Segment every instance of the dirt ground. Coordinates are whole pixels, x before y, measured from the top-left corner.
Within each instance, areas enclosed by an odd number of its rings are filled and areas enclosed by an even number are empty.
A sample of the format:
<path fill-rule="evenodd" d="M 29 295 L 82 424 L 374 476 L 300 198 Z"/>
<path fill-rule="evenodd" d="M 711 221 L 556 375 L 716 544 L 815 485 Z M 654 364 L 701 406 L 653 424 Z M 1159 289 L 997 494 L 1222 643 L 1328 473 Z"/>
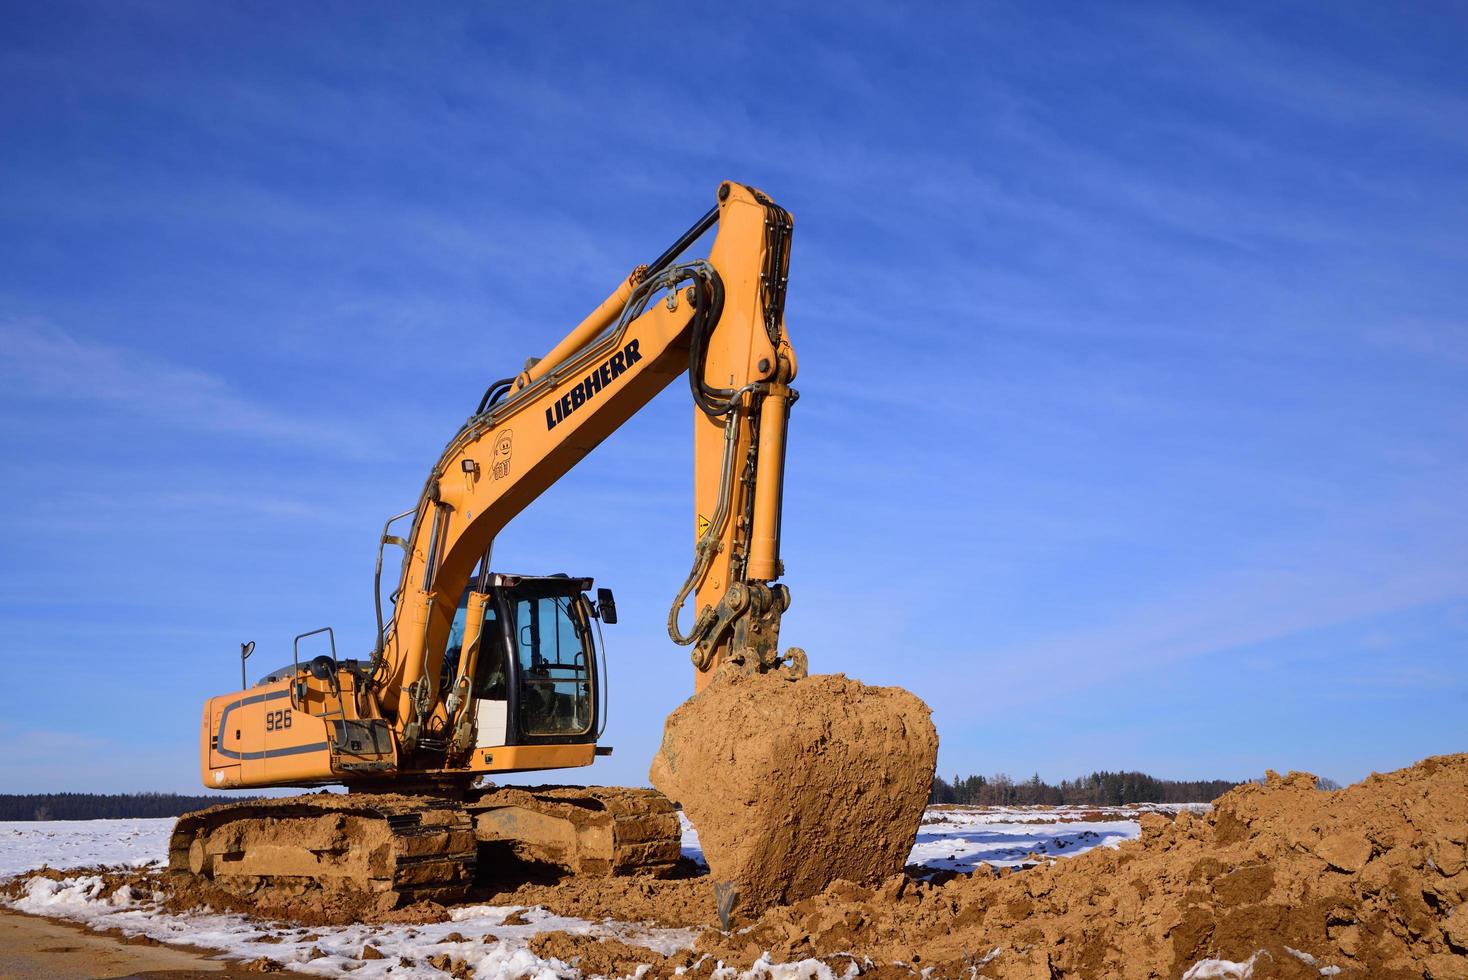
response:
<path fill-rule="evenodd" d="M 646 962 L 649 976 L 709 976 L 720 964 L 746 969 L 767 953 L 775 963 L 817 958 L 841 975 L 853 961 L 865 976 L 1029 980 L 1058 977 L 1181 978 L 1201 960 L 1251 962 L 1251 973 L 1196 971 L 1189 980 L 1208 977 L 1468 980 L 1468 755 L 1435 757 L 1332 793 L 1319 790 L 1314 777 L 1296 772 L 1238 788 L 1221 797 L 1206 816 L 1144 814 L 1140 839 L 1022 870 L 954 876 L 925 881 L 898 874 L 883 881 L 838 882 L 817 895 L 738 920 L 728 933 L 718 928 L 710 876 L 690 873 L 674 879 L 555 877 L 482 884 L 474 901 L 543 906 L 559 914 L 703 928 L 693 950 L 669 957 L 613 941 L 550 932 L 537 937 L 532 948 L 598 974 L 625 975 Z M 295 918 L 305 923 L 362 919 L 441 920 L 448 910 L 427 903 L 382 915 L 315 895 L 248 898 L 257 914 Z M 135 874 L 109 876 L 109 883 L 172 889 L 171 907 L 181 911 L 202 904 L 240 908 L 247 902 L 203 891 L 176 876 L 140 878 Z"/>
<path fill-rule="evenodd" d="M 84 980 L 138 977 L 160 980 L 239 980 L 285 974 L 241 972 L 236 964 L 209 958 L 215 953 L 152 943 L 88 931 L 82 927 L 0 909 L 0 977 L 4 980 Z"/>

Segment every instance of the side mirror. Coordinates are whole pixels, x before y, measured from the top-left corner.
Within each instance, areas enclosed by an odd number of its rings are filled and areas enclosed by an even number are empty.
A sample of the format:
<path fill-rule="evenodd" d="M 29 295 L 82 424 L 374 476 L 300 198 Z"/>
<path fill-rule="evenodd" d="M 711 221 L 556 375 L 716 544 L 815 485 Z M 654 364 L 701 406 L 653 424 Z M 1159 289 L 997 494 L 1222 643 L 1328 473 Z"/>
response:
<path fill-rule="evenodd" d="M 333 693 L 339 696 L 340 692 L 338 672 L 339 666 L 333 657 L 321 655 L 312 659 L 308 664 L 308 673 L 315 679 L 327 682 Z M 302 699 L 304 702 L 304 682 L 302 682 Z"/>
<path fill-rule="evenodd" d="M 241 652 L 240 656 L 241 664 L 241 675 L 242 679 L 241 690 L 248 690 L 248 682 L 246 676 L 246 669 L 245 662 L 253 652 L 255 648 L 255 643 L 253 640 L 241 644 Z"/>
<path fill-rule="evenodd" d="M 608 588 L 597 588 L 597 612 L 600 619 L 609 626 L 617 623 L 617 613 L 615 601 L 612 590 Z"/>

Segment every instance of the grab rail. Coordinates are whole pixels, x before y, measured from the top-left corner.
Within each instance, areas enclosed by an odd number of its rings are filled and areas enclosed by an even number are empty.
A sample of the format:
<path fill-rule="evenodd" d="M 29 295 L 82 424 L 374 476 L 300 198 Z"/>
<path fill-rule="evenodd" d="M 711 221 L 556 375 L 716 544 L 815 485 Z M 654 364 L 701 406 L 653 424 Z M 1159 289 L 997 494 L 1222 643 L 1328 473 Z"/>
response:
<path fill-rule="evenodd" d="M 299 679 L 300 666 L 299 659 L 299 640 L 326 632 L 329 638 L 331 649 L 331 657 L 333 664 L 333 678 L 341 668 L 337 658 L 333 628 L 328 626 L 300 634 L 295 637 L 293 643 L 293 657 L 294 669 L 290 691 L 292 709 L 301 710 L 297 702 L 298 690 L 302 691 L 302 699 L 304 683 Z"/>

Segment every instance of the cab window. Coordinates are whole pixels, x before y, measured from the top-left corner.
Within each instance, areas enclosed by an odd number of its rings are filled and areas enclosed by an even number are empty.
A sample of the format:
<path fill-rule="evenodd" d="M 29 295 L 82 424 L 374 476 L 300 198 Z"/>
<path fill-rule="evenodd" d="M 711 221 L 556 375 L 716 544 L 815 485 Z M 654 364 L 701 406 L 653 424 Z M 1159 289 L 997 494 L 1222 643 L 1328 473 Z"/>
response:
<path fill-rule="evenodd" d="M 582 606 L 574 595 L 521 596 L 515 603 L 513 625 L 519 663 L 519 729 L 525 735 L 579 735 L 590 731 L 592 709 L 590 659 L 591 644 Z"/>
<path fill-rule="evenodd" d="M 474 696 L 481 699 L 507 700 L 505 647 L 499 624 L 499 616 L 494 603 L 489 601 L 486 606 L 480 635 L 479 650 L 473 681 Z M 463 651 L 468 601 L 472 586 L 462 594 L 450 628 L 440 678 L 440 696 L 447 696 L 456 677 Z"/>
<path fill-rule="evenodd" d="M 474 682 L 475 696 L 480 699 L 507 700 L 507 666 L 505 654 L 505 643 L 494 604 L 490 603 L 486 607 L 484 623 L 481 634 L 479 656 L 476 666 L 476 677 Z"/>
<path fill-rule="evenodd" d="M 456 676 L 461 656 L 466 623 L 468 599 L 471 589 L 466 587 L 460 598 L 450 628 L 439 677 L 440 697 L 447 694 Z"/>

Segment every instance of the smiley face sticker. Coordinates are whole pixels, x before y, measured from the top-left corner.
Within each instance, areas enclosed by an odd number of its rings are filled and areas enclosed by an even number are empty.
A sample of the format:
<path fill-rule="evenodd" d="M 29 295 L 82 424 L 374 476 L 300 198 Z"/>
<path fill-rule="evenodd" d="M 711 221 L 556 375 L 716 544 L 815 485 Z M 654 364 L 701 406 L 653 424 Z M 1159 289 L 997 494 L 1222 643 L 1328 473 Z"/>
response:
<path fill-rule="evenodd" d="M 493 447 L 491 465 L 491 479 L 504 479 L 509 475 L 512 455 L 512 431 L 504 430 L 497 436 Z"/>

